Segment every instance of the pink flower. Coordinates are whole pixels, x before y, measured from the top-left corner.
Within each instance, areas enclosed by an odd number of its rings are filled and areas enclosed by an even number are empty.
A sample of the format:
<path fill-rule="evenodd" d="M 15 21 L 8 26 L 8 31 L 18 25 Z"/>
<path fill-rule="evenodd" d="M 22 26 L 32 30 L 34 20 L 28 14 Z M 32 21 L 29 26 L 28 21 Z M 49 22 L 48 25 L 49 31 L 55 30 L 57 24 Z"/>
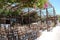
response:
<path fill-rule="evenodd" d="M 44 8 L 47 8 L 48 7 L 48 3 L 45 3 L 44 6 Z"/>

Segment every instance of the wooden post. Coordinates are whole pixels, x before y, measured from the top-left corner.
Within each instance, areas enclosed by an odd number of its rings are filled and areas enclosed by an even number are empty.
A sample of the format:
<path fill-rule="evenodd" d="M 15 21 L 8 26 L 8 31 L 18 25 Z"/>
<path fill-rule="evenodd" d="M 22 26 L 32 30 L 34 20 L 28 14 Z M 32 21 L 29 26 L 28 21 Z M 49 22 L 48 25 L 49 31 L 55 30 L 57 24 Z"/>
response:
<path fill-rule="evenodd" d="M 28 13 L 29 17 L 28 21 L 29 19 L 29 28 L 30 26 L 30 19 L 29 8 L 28 9 Z"/>
<path fill-rule="evenodd" d="M 55 13 L 56 15 L 55 11 L 54 6 L 53 9 L 54 20 L 55 26 L 56 24 L 56 16 Z"/>
<path fill-rule="evenodd" d="M 48 9 L 46 7 L 46 18 L 47 30 L 47 32 L 49 27 L 48 22 Z"/>
<path fill-rule="evenodd" d="M 42 11 L 40 8 L 40 19 L 42 25 L 41 13 Z"/>
<path fill-rule="evenodd" d="M 1 23 L 0 24 L 0 40 L 1 40 Z M 1 18 L 0 20 L 1 21 Z"/>
<path fill-rule="evenodd" d="M 23 19 L 23 11 L 21 15 L 22 19 L 22 26 L 24 24 Z M 23 4 L 24 6 L 24 1 Z"/>
<path fill-rule="evenodd" d="M 21 16 L 20 20 L 21 18 L 21 24 L 23 24 L 23 13 L 20 14 Z"/>

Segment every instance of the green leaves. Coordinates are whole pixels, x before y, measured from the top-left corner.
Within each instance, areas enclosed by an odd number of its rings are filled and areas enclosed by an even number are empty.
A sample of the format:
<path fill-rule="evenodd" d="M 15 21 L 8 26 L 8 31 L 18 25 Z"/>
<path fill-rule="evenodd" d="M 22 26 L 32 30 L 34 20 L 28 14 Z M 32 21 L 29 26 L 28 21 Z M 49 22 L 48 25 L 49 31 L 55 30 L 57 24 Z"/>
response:
<path fill-rule="evenodd" d="M 3 3 L 7 2 L 8 3 L 19 3 L 23 4 L 23 7 L 33 7 L 33 5 L 35 5 L 41 9 L 44 8 L 44 4 L 49 1 L 47 0 L 0 0 L 1 4 L 0 3 L 1 6 L 0 7 L 1 9 L 2 5 L 5 5 L 1 3 Z"/>
<path fill-rule="evenodd" d="M 37 6 L 38 8 L 43 9 L 46 2 L 48 2 L 48 0 L 29 0 L 28 2 L 24 2 L 26 3 L 22 6 L 27 7 L 32 7 L 35 6 L 33 7 Z"/>
<path fill-rule="evenodd" d="M 44 8 L 45 3 L 49 1 L 47 0 L 38 0 L 37 4 L 36 2 L 37 7 L 41 8 L 40 9 Z"/>
<path fill-rule="evenodd" d="M 13 3 L 20 3 L 19 5 L 20 6 L 19 9 L 21 9 L 21 7 L 24 8 L 24 7 L 33 7 L 33 5 L 41 9 L 43 9 L 46 2 L 48 2 L 48 0 L 0 0 L 0 8 L 3 9 L 5 5 L 7 5 L 9 3 L 13 4 Z M 5 10 L 6 15 L 9 13 L 9 10 Z M 25 2 L 22 2 L 22 1 L 25 1 Z M 4 3 L 7 2 L 7 4 Z M 22 6 L 21 6 L 22 5 Z M 17 14 L 17 13 L 16 13 Z"/>

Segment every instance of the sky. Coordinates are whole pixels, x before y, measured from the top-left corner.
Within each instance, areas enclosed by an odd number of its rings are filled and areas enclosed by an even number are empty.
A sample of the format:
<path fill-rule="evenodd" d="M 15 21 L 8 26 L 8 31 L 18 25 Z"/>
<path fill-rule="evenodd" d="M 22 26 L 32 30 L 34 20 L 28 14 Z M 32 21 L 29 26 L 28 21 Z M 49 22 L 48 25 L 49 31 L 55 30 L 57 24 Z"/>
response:
<path fill-rule="evenodd" d="M 60 0 L 49 0 L 50 2 L 54 7 L 56 11 L 56 14 L 60 15 Z"/>

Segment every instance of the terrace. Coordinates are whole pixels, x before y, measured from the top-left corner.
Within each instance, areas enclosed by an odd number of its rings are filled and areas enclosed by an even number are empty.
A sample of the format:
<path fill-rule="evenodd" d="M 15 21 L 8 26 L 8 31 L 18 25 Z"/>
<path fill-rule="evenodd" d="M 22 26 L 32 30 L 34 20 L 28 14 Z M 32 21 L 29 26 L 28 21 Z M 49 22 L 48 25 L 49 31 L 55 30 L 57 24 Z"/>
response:
<path fill-rule="evenodd" d="M 22 8 L 20 4 L 18 3 L 14 4 L 8 4 L 5 6 L 4 7 L 2 12 L 0 12 L 0 39 L 3 40 L 34 40 L 41 35 L 41 32 L 39 32 L 40 30 L 44 31 L 45 30 L 50 31 L 52 27 L 53 28 L 56 24 L 57 21 L 56 17 L 57 18 L 56 16 L 54 7 L 49 3 L 48 2 L 48 7 L 44 9 L 40 9 L 38 8 L 34 9 L 34 8 L 31 9 L 30 7 L 26 9 L 27 11 L 28 12 L 24 12 L 23 9 L 24 9 L 25 11 L 24 7 Z M 50 12 L 48 11 L 52 10 L 52 14 L 51 12 L 52 15 L 50 15 Z M 38 12 L 39 10 L 39 14 Z M 23 2 L 23 4 L 24 4 L 24 3 Z M 37 10 L 38 10 L 38 11 L 37 12 Z M 43 17 L 43 15 L 44 15 L 44 16 Z M 49 10 L 49 9 L 50 9 L 50 10 Z"/>

